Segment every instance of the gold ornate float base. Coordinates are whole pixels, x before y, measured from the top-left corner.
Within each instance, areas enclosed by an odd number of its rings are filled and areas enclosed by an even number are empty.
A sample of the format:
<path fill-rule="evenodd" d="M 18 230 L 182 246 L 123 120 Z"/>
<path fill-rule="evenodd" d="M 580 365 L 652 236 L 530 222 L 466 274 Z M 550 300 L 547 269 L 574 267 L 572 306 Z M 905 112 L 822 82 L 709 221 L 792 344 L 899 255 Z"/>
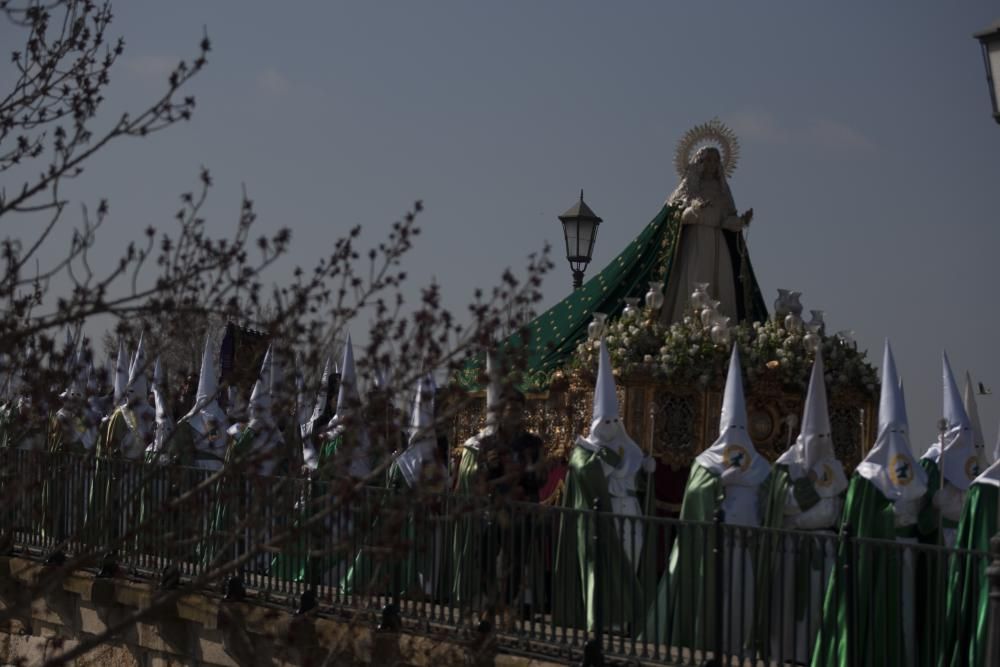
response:
<path fill-rule="evenodd" d="M 717 438 L 723 391 L 722 386 L 677 386 L 657 381 L 654 377 L 634 374 L 618 380 L 619 404 L 629 435 L 661 462 L 678 466 L 689 466 L 696 456 Z M 528 429 L 540 435 L 550 456 L 567 455 L 576 435 L 587 435 L 591 422 L 594 379 L 579 375 L 555 383 L 547 392 L 528 395 L 526 421 Z M 798 436 L 805 396 L 803 392 L 788 391 L 775 379 L 766 374 L 763 379 L 746 384 L 746 396 L 750 436 L 759 452 L 773 462 Z M 833 439 L 837 455 L 850 473 L 863 457 L 874 440 L 877 414 L 874 400 L 860 391 L 830 389 L 829 408 Z M 480 392 L 470 396 L 471 400 L 456 416 L 452 425 L 452 444 L 457 447 L 482 427 L 485 419 L 485 394 Z"/>

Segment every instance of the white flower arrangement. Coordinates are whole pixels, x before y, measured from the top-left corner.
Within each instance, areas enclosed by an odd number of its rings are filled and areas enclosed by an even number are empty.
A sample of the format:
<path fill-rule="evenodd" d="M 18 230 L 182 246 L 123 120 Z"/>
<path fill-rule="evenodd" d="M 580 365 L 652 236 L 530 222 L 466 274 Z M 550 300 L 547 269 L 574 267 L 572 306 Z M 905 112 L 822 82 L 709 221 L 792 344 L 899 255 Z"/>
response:
<path fill-rule="evenodd" d="M 678 385 L 696 384 L 702 387 L 723 382 L 732 344 L 716 343 L 697 318 L 690 317 L 666 327 L 654 317 L 643 317 L 633 321 L 611 320 L 605 324 L 604 338 L 616 371 L 622 376 L 638 373 L 649 375 L 660 381 Z M 814 357 L 803 334 L 785 330 L 780 322 L 771 321 L 744 323 L 729 329 L 730 339 L 739 346 L 748 380 L 754 381 L 770 374 L 789 388 L 806 389 Z M 828 336 L 818 334 L 826 368 L 825 378 L 830 389 L 851 389 L 874 396 L 878 387 L 877 372 L 854 342 L 838 335 Z M 578 346 L 570 367 L 595 374 L 598 360 L 599 342 L 588 340 Z"/>

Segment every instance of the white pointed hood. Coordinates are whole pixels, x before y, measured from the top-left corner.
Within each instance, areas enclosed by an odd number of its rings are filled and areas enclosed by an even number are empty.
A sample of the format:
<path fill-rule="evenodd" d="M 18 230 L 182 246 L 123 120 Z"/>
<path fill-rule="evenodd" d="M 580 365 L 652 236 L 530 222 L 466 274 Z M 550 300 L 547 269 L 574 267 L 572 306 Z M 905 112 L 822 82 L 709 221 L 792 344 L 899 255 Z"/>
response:
<path fill-rule="evenodd" d="M 891 501 L 903 500 L 910 501 L 922 497 L 927 489 L 926 473 L 916 462 L 909 443 L 906 413 L 894 360 L 888 340 L 886 340 L 884 349 L 877 438 L 874 444 L 855 472 L 872 483 Z"/>
<path fill-rule="evenodd" d="M 113 401 L 115 406 L 121 405 L 125 397 L 125 392 L 128 384 L 129 370 L 129 356 L 122 338 L 119 338 L 117 356 L 114 368 L 113 388 L 114 392 L 113 397 Z"/>
<path fill-rule="evenodd" d="M 747 430 L 748 422 L 742 380 L 741 364 L 738 345 L 734 343 L 729 365 L 720 419 L 719 435 L 716 441 L 695 459 L 698 464 L 718 475 L 730 470 L 726 475 L 731 476 L 729 484 L 744 486 L 756 486 L 762 483 L 770 472 L 770 464 L 756 450 Z"/>
<path fill-rule="evenodd" d="M 249 401 L 249 412 L 250 420 L 249 427 L 257 429 L 273 426 L 273 419 L 271 411 L 273 395 L 272 395 L 274 371 L 272 349 L 269 345 L 265 354 L 257 380 L 254 385 Z"/>
<path fill-rule="evenodd" d="M 366 478 L 371 471 L 371 463 L 369 455 L 370 443 L 366 426 L 360 418 L 360 396 L 357 384 L 357 375 L 351 337 L 349 333 L 344 348 L 341 376 L 335 415 L 330 421 L 324 437 L 337 437 L 345 433 L 349 426 L 353 432 L 355 446 L 350 454 L 351 459 L 348 465 L 348 472 L 356 479 Z"/>
<path fill-rule="evenodd" d="M 467 439 L 463 445 L 466 449 L 478 450 L 482 441 L 493 436 L 497 431 L 502 415 L 502 395 L 501 370 L 496 363 L 491 349 L 486 349 L 485 368 L 487 380 L 485 403 L 485 423 L 479 432 Z"/>
<path fill-rule="evenodd" d="M 257 473 L 264 475 L 273 474 L 279 463 L 280 449 L 283 442 L 283 438 L 272 413 L 275 378 L 281 372 L 277 367 L 273 350 L 269 345 L 262 362 L 260 372 L 249 401 L 250 420 L 246 427 L 255 433 L 249 456 L 258 458 Z"/>
<path fill-rule="evenodd" d="M 980 460 L 980 467 L 984 470 L 994 461 L 987 447 L 976 400 L 974 386 L 970 374 L 966 371 L 963 395 L 963 404 L 972 425 L 973 443 Z"/>
<path fill-rule="evenodd" d="M 613 423 L 620 422 L 619 404 L 610 356 L 603 337 L 600 342 L 598 373 L 594 393 L 592 414 L 591 431 L 591 436 L 602 423 L 610 419 Z"/>
<path fill-rule="evenodd" d="M 815 490 L 822 497 L 835 497 L 847 488 L 848 481 L 841 463 L 836 457 L 833 445 L 824 375 L 824 367 L 821 351 L 817 350 L 813 366 L 803 412 L 802 428 L 796 441 L 776 462 L 787 465 L 792 479 L 798 479 L 807 475 L 811 470 L 816 476 Z"/>
<path fill-rule="evenodd" d="M 66 389 L 60 394 L 60 398 L 64 400 L 72 400 L 78 402 L 84 400 L 87 383 L 86 366 L 82 363 L 80 351 L 76 349 L 70 357 L 66 365 L 67 381 Z"/>
<path fill-rule="evenodd" d="M 492 435 L 499 426 L 502 408 L 502 390 L 500 372 L 491 350 L 486 351 L 486 373 L 488 382 L 486 392 L 486 425 L 481 435 Z"/>
<path fill-rule="evenodd" d="M 352 414 L 356 413 L 360 402 L 360 396 L 357 384 L 357 377 L 351 336 L 348 334 L 344 349 L 344 353 L 342 365 L 342 372 L 338 394 L 334 419 L 339 423 L 346 421 Z"/>
<path fill-rule="evenodd" d="M 219 392 L 218 379 L 219 375 L 216 366 L 213 351 L 213 342 L 210 332 L 206 334 L 194 406 L 184 418 L 200 435 L 204 436 L 211 430 L 224 433 L 226 429 L 228 419 L 217 401 Z M 209 429 L 209 422 L 214 422 L 213 428 Z"/>
<path fill-rule="evenodd" d="M 329 399 L 329 385 L 334 366 L 329 356 L 325 363 L 315 403 L 311 414 L 307 420 L 301 427 L 301 437 L 304 463 L 311 469 L 315 469 L 318 465 L 318 454 L 313 436 L 319 426 Z"/>
<path fill-rule="evenodd" d="M 154 365 L 153 380 L 151 391 L 154 397 L 156 428 L 152 449 L 157 452 L 161 451 L 174 428 L 174 422 L 169 409 L 165 392 L 165 378 L 159 357 L 157 357 Z"/>
<path fill-rule="evenodd" d="M 331 376 L 334 371 L 334 366 L 330 357 L 327 357 L 322 374 L 318 391 L 311 415 L 308 421 L 310 434 L 315 426 L 315 424 L 322 416 L 326 410 L 329 399 L 329 389 Z"/>
<path fill-rule="evenodd" d="M 435 398 L 436 387 L 432 376 L 427 374 L 418 381 L 411 414 L 409 440 L 410 444 L 424 438 L 429 434 L 433 436 L 434 424 Z"/>
<path fill-rule="evenodd" d="M 138 345 L 129 372 L 126 393 L 128 397 L 140 404 L 148 404 L 148 386 L 146 370 L 146 359 L 144 339 L 144 333 L 141 333 Z"/>
<path fill-rule="evenodd" d="M 974 443 L 972 425 L 961 398 L 946 353 L 942 358 L 943 410 L 944 419 L 947 424 L 944 436 L 944 455 L 941 454 L 940 441 L 930 447 L 924 457 L 937 463 L 946 481 L 960 490 L 966 490 L 968 486 L 982 471 L 980 459 Z"/>
<path fill-rule="evenodd" d="M 592 420 L 589 435 L 585 438 L 577 437 L 576 444 L 592 451 L 602 448 L 613 450 L 623 461 L 611 471 L 605 470 L 606 474 L 610 474 L 609 485 L 616 484 L 616 478 L 629 481 L 625 490 L 631 490 L 635 476 L 642 464 L 644 457 L 642 450 L 629 436 L 620 417 L 618 400 L 612 365 L 603 337 L 600 342 L 598 373 L 594 393 Z"/>
<path fill-rule="evenodd" d="M 396 464 L 409 487 L 414 489 L 419 483 L 424 464 L 433 462 L 437 441 L 434 420 L 434 409 L 435 385 L 432 377 L 428 375 L 418 381 L 413 403 L 409 439 L 409 447 L 397 457 Z"/>

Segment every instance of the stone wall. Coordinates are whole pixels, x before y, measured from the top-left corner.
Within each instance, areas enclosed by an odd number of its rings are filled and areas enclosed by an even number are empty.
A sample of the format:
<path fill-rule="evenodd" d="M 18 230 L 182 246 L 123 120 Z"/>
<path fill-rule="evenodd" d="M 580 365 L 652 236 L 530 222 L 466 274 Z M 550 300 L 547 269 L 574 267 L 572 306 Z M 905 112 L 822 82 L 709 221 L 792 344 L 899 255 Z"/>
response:
<path fill-rule="evenodd" d="M 247 602 L 226 602 L 216 597 L 200 594 L 178 595 L 168 603 L 151 607 L 158 594 L 152 583 L 121 578 L 101 579 L 87 572 L 71 572 L 15 557 L 0 557 L 0 664 L 38 665 L 104 633 L 111 626 L 126 621 L 125 630 L 105 640 L 75 661 L 76 665 L 104 665 L 114 667 L 170 667 L 176 665 L 216 665 L 228 667 L 247 665 L 346 665 L 367 664 L 447 667 L 451 665 L 505 665 L 513 667 L 543 664 L 510 656 L 498 657 L 492 637 L 456 637 L 454 633 L 376 632 L 371 614 L 333 619 L 313 613 L 297 616 L 280 608 Z M 132 622 L 130 617 L 145 610 L 148 617 Z"/>

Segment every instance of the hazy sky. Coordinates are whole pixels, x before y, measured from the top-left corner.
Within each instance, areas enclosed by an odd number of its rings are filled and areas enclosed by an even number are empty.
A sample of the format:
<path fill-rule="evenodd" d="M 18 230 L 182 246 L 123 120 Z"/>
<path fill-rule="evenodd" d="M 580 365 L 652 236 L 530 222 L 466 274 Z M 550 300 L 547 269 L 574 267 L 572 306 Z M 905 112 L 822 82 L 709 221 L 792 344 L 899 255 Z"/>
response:
<path fill-rule="evenodd" d="M 177 59 L 195 54 L 204 24 L 213 42 L 209 67 L 191 86 L 199 101 L 194 121 L 148 140 L 117 145 L 96 161 L 77 188 L 89 198 L 110 197 L 109 257 L 145 225 L 168 225 L 180 192 L 193 187 L 200 164 L 211 168 L 217 183 L 207 214 L 219 234 L 236 221 L 241 183 L 246 184 L 260 214 L 260 229 L 293 228 L 295 263 L 312 264 L 349 225 L 362 223 L 373 240 L 417 198 L 425 201 L 424 233 L 407 266 L 416 284 L 437 277 L 454 307 L 467 301 L 474 285 L 491 285 L 505 266 L 521 266 L 525 255 L 550 241 L 557 252 L 558 267 L 545 286 L 546 307 L 566 295 L 570 284 L 557 217 L 585 189 L 587 202 L 603 218 L 591 276 L 649 222 L 677 182 L 672 163 L 675 143 L 688 127 L 717 116 L 739 132 L 743 160 L 730 183 L 739 209 L 756 209 L 748 243 L 769 306 L 778 286 L 802 290 L 804 306 L 826 310 L 829 331 L 850 328 L 879 364 L 883 337 L 890 336 L 906 386 L 913 444 L 919 452 L 932 437 L 941 409 L 940 354 L 946 347 L 959 376 L 967 370 L 1000 392 L 1000 362 L 993 346 L 998 329 L 996 252 L 1000 244 L 1000 127 L 991 119 L 982 59 L 971 34 L 1000 17 L 995 2 L 817 3 L 789 2 L 403 2 L 397 3 L 155 2 L 118 2 L 113 32 L 126 37 L 127 51 L 117 70 L 108 107 L 117 112 L 151 98 Z M 979 397 L 988 443 L 997 436 L 998 398 Z M 5 46 L 13 31 L 4 24 L 0 39 Z"/>

